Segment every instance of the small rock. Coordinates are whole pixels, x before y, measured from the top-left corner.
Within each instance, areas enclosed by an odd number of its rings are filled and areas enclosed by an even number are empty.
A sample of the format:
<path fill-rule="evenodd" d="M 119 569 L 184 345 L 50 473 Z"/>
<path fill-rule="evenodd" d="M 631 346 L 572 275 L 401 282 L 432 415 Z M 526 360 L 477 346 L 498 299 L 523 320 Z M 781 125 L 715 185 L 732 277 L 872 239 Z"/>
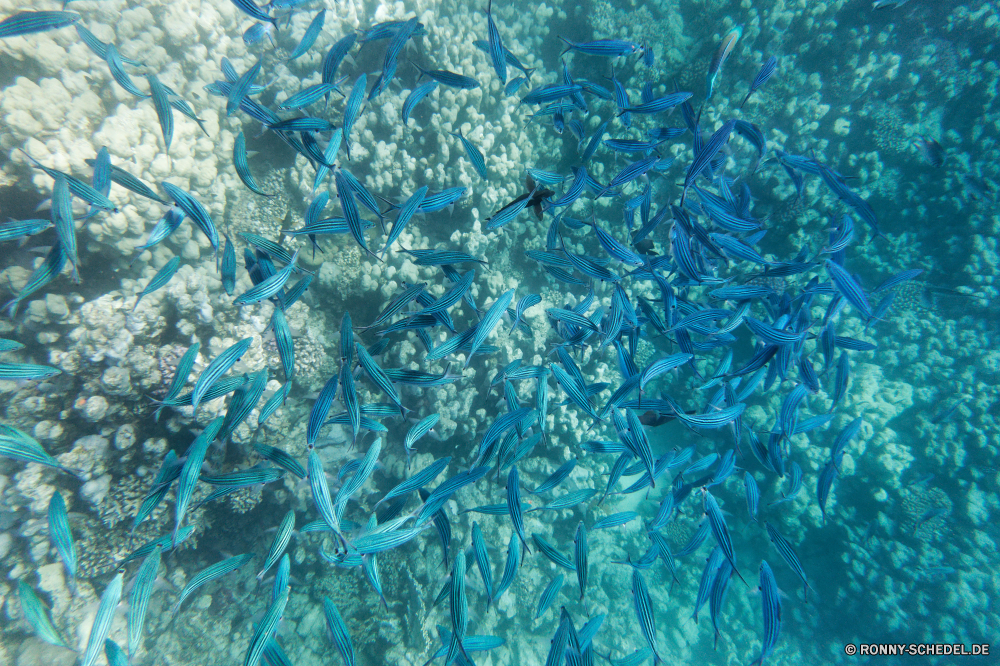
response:
<path fill-rule="evenodd" d="M 115 366 L 107 369 L 102 376 L 101 381 L 102 386 L 110 395 L 121 396 L 130 394 L 132 390 L 130 378 L 130 374 L 127 368 Z"/>
<path fill-rule="evenodd" d="M 117 450 L 122 451 L 129 449 L 135 444 L 137 439 L 136 435 L 135 428 L 132 424 L 125 424 L 118 429 L 115 435 L 114 445 Z"/>
<path fill-rule="evenodd" d="M 109 491 L 112 478 L 108 473 L 84 484 L 81 489 L 83 496 L 96 508 L 104 499 Z"/>
<path fill-rule="evenodd" d="M 91 422 L 95 423 L 102 420 L 105 416 L 109 407 L 108 401 L 102 396 L 92 396 L 86 400 L 82 410 L 84 418 Z"/>

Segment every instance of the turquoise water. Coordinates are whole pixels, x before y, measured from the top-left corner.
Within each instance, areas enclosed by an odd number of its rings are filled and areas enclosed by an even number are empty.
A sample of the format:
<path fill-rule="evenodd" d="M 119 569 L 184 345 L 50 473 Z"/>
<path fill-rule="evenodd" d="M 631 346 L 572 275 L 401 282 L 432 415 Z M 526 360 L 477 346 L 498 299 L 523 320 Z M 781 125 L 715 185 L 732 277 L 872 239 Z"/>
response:
<path fill-rule="evenodd" d="M 25 346 L 2 354 L 0 364 L 41 364 L 61 371 L 41 379 L 17 378 L 17 367 L 1 366 L 2 446 L 23 433 L 71 472 L 10 456 L 0 463 L 0 563 L 3 567 L 0 664 L 104 663 L 99 601 L 112 608 L 117 571 L 125 587 L 106 636 L 126 651 L 137 608 L 132 590 L 143 557 L 121 564 L 136 548 L 176 529 L 178 484 L 173 482 L 147 520 L 131 527 L 161 468 L 178 470 L 200 432 L 247 400 L 253 377 L 264 381 L 231 436 L 210 441 L 183 523 L 192 534 L 162 555 L 132 664 L 254 663 L 255 625 L 281 615 L 274 642 L 293 664 L 340 663 L 323 604 L 332 601 L 343 618 L 358 664 L 425 664 L 454 628 L 449 586 L 457 552 L 466 551 L 467 636 L 493 636 L 498 647 L 468 654 L 478 664 L 546 663 L 553 637 L 566 642 L 549 663 L 617 660 L 653 646 L 666 663 L 748 664 L 764 653 L 764 663 L 886 663 L 865 653 L 871 644 L 989 644 L 995 635 L 998 357 L 996 353 L 996 15 L 988 2 L 946 6 L 918 0 L 878 10 L 866 2 L 494 3 L 499 40 L 532 73 L 530 83 L 509 96 L 478 40 L 489 40 L 484 7 L 452 3 L 302 3 L 265 9 L 278 20 L 273 40 L 243 41 L 254 20 L 228 1 L 147 3 L 79 0 L 68 4 L 61 28 L 0 39 L 0 220 L 47 219 L 68 200 L 75 222 L 79 284 L 67 260 L 53 279 L 25 292 L 31 274 L 68 243 L 53 227 L 0 243 L 3 301 L 22 296 L 14 315 L 0 319 L 0 337 Z M 415 17 L 424 27 L 400 46 L 394 81 L 365 104 L 332 161 L 361 181 L 385 216 L 385 229 L 356 195 L 368 247 L 380 255 L 401 204 L 421 189 L 466 188 L 454 206 L 414 215 L 382 261 L 365 253 L 350 232 L 297 237 L 317 196 L 329 195 L 317 219 L 344 216 L 333 172 L 316 181 L 318 162 L 335 133 L 268 131 L 259 116 L 316 117 L 343 130 L 346 101 L 335 92 L 300 111 L 278 109 L 288 97 L 322 80 L 329 51 L 350 32 Z M 571 508 L 523 514 L 524 559 L 508 590 L 496 595 L 510 552 L 522 549 L 511 518 L 466 511 L 508 501 L 508 467 L 455 491 L 440 508 L 451 529 L 444 552 L 438 523 L 420 520 L 424 500 L 411 492 L 390 516 L 386 492 L 439 458 L 451 461 L 426 489 L 497 459 L 479 449 L 491 425 L 521 406 L 524 426 L 497 433 L 507 458 L 524 442 L 538 441 L 516 463 L 521 500 L 536 508 L 576 490 L 597 493 Z M 169 203 L 165 180 L 200 201 L 224 248 L 235 248 L 235 288 L 227 294 L 209 236 L 187 217 L 165 241 L 140 250 L 170 207 L 111 183 L 112 211 L 92 209 L 25 157 L 91 184 L 99 149 Z M 488 263 L 455 264 L 458 275 L 475 270 L 467 296 L 448 308 L 453 330 L 438 321 L 384 336 L 368 326 L 411 283 L 440 299 L 454 283 L 405 250 L 462 251 Z M 346 327 L 381 367 L 457 376 L 436 387 L 396 384 L 405 419 L 354 357 L 348 364 L 362 406 L 377 432 L 351 426 L 349 396 L 340 390 L 312 447 L 307 424 L 325 384 L 342 373 Z M 240 470 L 281 469 L 258 445 L 278 448 L 303 468 L 319 462 L 335 503 L 344 484 L 361 483 L 342 505 L 335 538 L 308 481 L 293 474 L 209 501 L 211 477 Z M 620 119 L 618 104 L 591 87 L 578 91 L 587 108 L 566 107 L 563 130 L 520 96 L 563 81 L 563 62 L 573 78 L 612 90 L 614 75 L 635 104 L 681 90 L 691 105 Z M 190 391 L 224 349 L 249 337 L 250 348 L 225 376 L 249 380 L 227 396 L 156 412 L 187 349 L 200 346 L 183 391 Z M 174 108 L 170 147 L 154 102 L 126 92 L 76 26 L 117 47 L 134 86 L 146 95 L 150 73 L 188 104 L 204 127 Z M 487 229 L 490 217 L 528 191 L 526 168 L 558 175 L 548 202 L 568 194 L 581 166 L 598 182 L 569 207 L 524 211 L 499 230 Z M 540 296 L 517 329 L 506 315 L 465 368 L 469 348 L 429 361 L 427 352 L 476 325 L 509 289 L 512 309 L 528 293 Z M 647 154 L 583 151 L 605 121 L 608 139 L 646 140 L 654 128 L 678 128 L 678 135 L 655 146 L 659 162 L 643 176 L 598 197 L 615 175 Z M 345 97 L 363 74 L 366 94 L 382 74 L 391 40 L 359 42 L 335 71 Z M 643 476 L 644 458 L 624 454 L 633 469 L 604 492 L 624 442 L 643 453 L 625 418 L 625 404 L 641 419 L 652 459 L 665 467 L 653 487 L 622 493 Z M 374 557 L 385 605 L 356 558 L 339 567 L 323 557 L 353 557 L 378 524 L 419 533 Z M 729 583 L 722 603 L 694 609 L 706 561 L 728 533 L 739 578 L 710 567 L 707 585 Z M 227 100 L 205 90 L 223 76 L 223 56 L 238 76 L 262 63 L 247 103 L 227 117 Z M 413 64 L 473 77 L 469 91 L 438 84 L 402 123 L 404 100 L 422 82 Z M 695 121 L 701 146 L 731 119 L 745 121 L 732 134 L 686 194 Z M 608 402 L 630 374 L 687 349 L 694 359 L 660 375 L 615 407 Z M 277 298 L 240 306 L 233 302 L 298 250 L 297 267 Z M 287 589 L 271 570 L 257 578 L 283 518 L 293 511 Z M 590 223 L 622 244 L 661 213 L 636 266 L 612 257 Z M 572 363 L 554 352 L 573 333 L 545 310 L 585 305 L 593 331 L 566 348 Z M 564 50 L 560 36 L 578 42 L 611 37 L 643 47 L 618 59 Z M 587 583 L 539 552 L 535 534 L 574 564 L 579 524 L 587 529 Z M 48 514 L 56 492 L 64 499 L 77 562 L 72 577 Z M 246 552 L 254 559 L 191 593 L 175 612 L 182 589 L 203 569 Z M 536 378 L 490 382 L 513 360 L 550 369 L 541 410 Z M 793 337 L 756 375 L 748 366 L 758 342 L 783 333 Z M 781 626 L 765 618 L 760 562 L 774 570 Z M 714 497 L 726 528 L 685 554 Z M 276 309 L 283 310 L 295 357 L 290 379 L 272 330 Z M 34 589 L 57 633 L 27 619 L 18 581 Z M 635 570 L 648 587 L 654 640 L 643 632 L 634 601 Z M 234 146 L 243 132 L 253 181 L 269 198 L 248 190 L 234 166 Z M 856 229 L 835 268 L 824 263 L 845 214 Z M 770 540 L 766 522 L 788 541 L 808 581 L 808 590 Z M 685 223 L 685 212 L 703 231 L 745 241 L 720 253 Z M 477 523 L 493 575 L 488 595 L 472 546 Z M 599 422 L 568 397 L 577 366 Z M 705 95 L 712 59 L 737 25 L 741 31 Z M 404 438 L 420 419 L 437 413 L 435 429 L 404 451 Z M 723 285 L 767 288 L 751 300 L 713 298 Z M 757 71 L 773 55 L 778 69 L 740 108 Z M 175 256 L 181 266 L 162 288 L 135 299 Z M 301 56 L 288 60 L 322 8 L 322 30 Z M 558 279 L 525 252 L 545 250 L 573 283 Z M 529 493 L 574 458 L 573 471 L 551 491 Z M 561 574 L 564 582 L 549 608 L 536 619 L 541 594 Z M 485 181 L 456 135 L 460 131 L 485 157 Z M 840 433 L 858 417 L 862 425 L 836 457 L 831 450 Z M 621 526 L 594 529 L 600 519 L 627 510 L 639 514 Z M 717 458 L 700 471 L 685 468 L 710 455 L 734 456 L 731 476 Z M 747 509 L 745 476 L 761 490 L 756 518 Z M 565 636 L 600 620 L 588 648 Z M 282 246 L 254 255 L 246 233 Z M 369 479 L 356 467 L 369 451 L 379 452 Z M 588 274 L 602 268 L 620 277 L 620 289 Z M 290 287 L 312 276 L 304 295 L 288 305 Z M 844 357 L 850 377 L 837 401 L 838 367 Z M 955 664 L 957 656 L 916 656 L 917 662 Z M 845 295 L 858 287 L 877 317 Z M 706 213 L 710 193 L 732 217 Z M 766 138 L 764 155 L 751 142 L 753 126 Z M 642 564 L 661 542 L 672 554 Z M 0 0 L 0 18 L 26 8 Z M 761 263 L 736 257 L 740 247 L 761 254 Z M 833 466 L 837 475 L 827 493 L 818 486 Z M 656 519 L 670 493 L 676 509 Z M 276 412 L 264 405 L 288 391 Z M 262 659 L 285 664 L 272 648 Z"/>

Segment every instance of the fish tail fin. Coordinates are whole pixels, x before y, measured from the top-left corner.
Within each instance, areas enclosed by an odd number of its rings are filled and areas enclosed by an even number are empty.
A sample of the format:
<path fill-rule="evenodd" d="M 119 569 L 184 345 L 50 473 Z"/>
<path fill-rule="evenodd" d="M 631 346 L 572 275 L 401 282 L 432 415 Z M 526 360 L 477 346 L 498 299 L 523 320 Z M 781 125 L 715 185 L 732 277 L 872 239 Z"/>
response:
<path fill-rule="evenodd" d="M 565 49 L 560 53 L 560 57 L 561 57 L 571 50 L 575 46 L 572 42 L 561 36 L 557 36 L 563 43 L 567 45 Z"/>
<path fill-rule="evenodd" d="M 20 302 L 18 298 L 15 298 L 4 305 L 3 308 L 7 313 L 8 317 L 12 319 L 16 317 L 16 313 Z"/>

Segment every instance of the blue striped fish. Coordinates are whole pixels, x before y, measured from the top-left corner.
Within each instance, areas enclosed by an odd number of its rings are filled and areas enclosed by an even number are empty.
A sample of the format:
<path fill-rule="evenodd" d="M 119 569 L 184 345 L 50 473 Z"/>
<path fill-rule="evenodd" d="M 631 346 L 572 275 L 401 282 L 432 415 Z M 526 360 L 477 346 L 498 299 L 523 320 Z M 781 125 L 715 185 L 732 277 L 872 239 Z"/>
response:
<path fill-rule="evenodd" d="M 478 523 L 474 521 L 472 531 L 472 538 L 475 560 L 482 579 L 487 602 L 487 609 L 489 609 L 493 596 L 493 588 L 492 569 L 489 561 L 487 548 L 480 529 Z"/>
<path fill-rule="evenodd" d="M 108 636 L 114 616 L 122 594 L 124 572 L 118 572 L 105 589 L 102 595 L 98 610 L 89 635 L 88 640 L 82 659 L 82 666 L 94 666 L 104 647 L 104 643 Z"/>
<path fill-rule="evenodd" d="M 507 557 L 504 570 L 499 583 L 494 591 L 492 601 L 495 608 L 499 599 L 503 594 L 512 584 L 518 572 L 520 565 L 521 550 L 519 549 L 517 535 L 511 534 L 508 545 Z"/>
<path fill-rule="evenodd" d="M 546 612 L 560 592 L 564 582 L 564 574 L 560 573 L 556 578 L 552 580 L 549 584 L 543 591 L 539 599 L 535 617 L 536 620 Z"/>
<path fill-rule="evenodd" d="M 344 662 L 345 666 L 355 666 L 355 654 L 351 638 L 343 619 L 337 607 L 328 597 L 324 597 L 323 604 L 327 626 L 334 643 Z"/>
<path fill-rule="evenodd" d="M 180 257 L 175 255 L 151 278 L 144 289 L 139 294 L 132 310 L 134 312 L 138 304 L 144 296 L 161 288 L 167 284 L 173 277 L 176 273 L 180 265 Z"/>
<path fill-rule="evenodd" d="M 488 181 L 487 166 L 486 168 L 485 158 L 480 150 L 468 139 L 464 135 L 460 129 L 458 133 L 452 132 L 450 134 L 459 139 L 462 144 L 469 159 L 476 171 L 484 181 Z"/>
<path fill-rule="evenodd" d="M 186 460 L 182 468 L 178 481 L 175 505 L 175 524 L 171 538 L 171 546 L 175 547 L 178 543 L 178 533 L 188 509 L 195 487 L 200 475 L 201 467 L 209 446 L 216 438 L 224 422 L 224 417 L 220 416 L 213 420 L 195 439 L 189 447 Z"/>
<path fill-rule="evenodd" d="M 206 567 L 195 574 L 188 580 L 181 592 L 172 610 L 174 613 L 178 612 L 184 601 L 199 588 L 234 571 L 253 559 L 253 553 L 247 553 L 227 558 Z"/>
<path fill-rule="evenodd" d="M 776 70 L 777 64 L 777 58 L 772 55 L 765 61 L 752 82 L 749 91 L 743 100 L 740 105 L 741 110 L 745 104 L 753 93 L 766 83 Z"/>
<path fill-rule="evenodd" d="M 267 197 L 272 197 L 274 194 L 267 193 L 261 190 L 257 184 L 249 168 L 246 147 L 246 141 L 242 130 L 237 136 L 234 142 L 233 155 L 233 161 L 237 174 L 244 185 L 254 193 Z"/>
<path fill-rule="evenodd" d="M 356 80 L 349 96 L 346 101 L 343 119 L 343 139 L 345 146 L 348 159 L 350 159 L 351 140 L 350 139 L 351 131 L 360 113 L 365 101 L 366 84 L 367 78 L 365 73 L 361 73 Z"/>
<path fill-rule="evenodd" d="M 789 567 L 799 576 L 803 583 L 804 598 L 807 600 L 808 589 L 812 589 L 808 581 L 801 563 L 790 542 L 777 531 L 769 522 L 765 522 L 765 526 L 770 540 L 772 544 Z"/>
<path fill-rule="evenodd" d="M 633 604 L 640 626 L 641 631 L 649 646 L 657 663 L 663 661 L 662 657 L 658 654 L 658 645 L 655 622 L 651 600 L 647 585 L 639 570 L 634 568 L 632 575 L 632 586 Z"/>
<path fill-rule="evenodd" d="M 764 661 L 773 651 L 777 643 L 781 627 L 781 604 L 777 586 L 772 570 L 766 560 L 761 560 L 759 578 L 760 579 L 759 588 L 763 613 L 764 631 L 760 656 L 750 663 L 763 665 Z"/>
<path fill-rule="evenodd" d="M 8 17 L 0 22 L 0 39 L 55 30 L 74 24 L 81 19 L 80 15 L 72 12 L 58 11 L 22 11 Z"/>
<path fill-rule="evenodd" d="M 729 532 L 723 514 L 714 497 L 706 488 L 702 488 L 705 511 L 711 531 L 717 543 L 736 574 L 746 584 L 738 569 L 735 560 L 735 556 Z"/>
<path fill-rule="evenodd" d="M 75 578 L 77 573 L 78 557 L 69 524 L 65 501 L 58 491 L 53 493 L 48 510 L 48 515 L 50 539 L 57 550 L 71 578 Z"/>
<path fill-rule="evenodd" d="M 459 651 L 468 658 L 463 643 L 465 639 L 468 622 L 468 610 L 465 584 L 466 560 L 464 550 L 459 550 L 453 563 L 450 581 L 450 613 L 452 629 L 452 636 L 447 655 L 446 664 L 452 662 L 457 656 Z"/>
<path fill-rule="evenodd" d="M 404 101 L 402 108 L 402 118 L 404 126 L 406 126 L 415 107 L 419 103 L 440 85 L 437 81 L 432 80 L 418 86 L 411 91 Z"/>
<path fill-rule="evenodd" d="M 503 45 L 500 35 L 492 15 L 492 0 L 489 0 L 486 12 L 487 24 L 488 49 L 492 65 L 497 76 L 500 79 L 501 85 L 505 85 L 507 81 L 507 71 L 506 50 Z"/>
<path fill-rule="evenodd" d="M 218 355 L 200 375 L 192 393 L 192 406 L 196 409 L 209 388 L 236 363 L 242 358 L 253 342 L 253 338 L 245 338 L 231 346 Z"/>
<path fill-rule="evenodd" d="M 507 484 L 507 498 L 508 512 L 516 533 L 522 545 L 522 551 L 530 552 L 526 542 L 520 493 L 518 472 L 516 465 L 513 465 L 508 475 Z"/>
<path fill-rule="evenodd" d="M 32 587 L 22 579 L 18 579 L 18 593 L 22 614 L 31 626 L 37 636 L 49 644 L 68 648 L 65 639 L 52 623 L 48 610 L 39 598 Z"/>
<path fill-rule="evenodd" d="M 127 645 L 129 657 L 134 657 L 141 641 L 147 613 L 149 600 L 154 586 L 161 559 L 163 547 L 157 544 L 144 560 L 135 576 L 129 598 L 128 625 L 128 634 Z"/>
<path fill-rule="evenodd" d="M 296 59 L 307 52 L 315 42 L 322 31 L 325 19 L 326 9 L 324 8 L 318 12 L 308 26 L 299 43 L 287 59 L 289 62 Z"/>
<path fill-rule="evenodd" d="M 252 638 L 245 657 L 244 666 L 258 666 L 266 646 L 274 634 L 283 615 L 288 601 L 289 593 L 288 587 L 285 587 L 267 609 Z"/>
<path fill-rule="evenodd" d="M 510 289 L 498 297 L 482 317 L 473 336 L 465 363 L 465 367 L 468 367 L 469 363 L 477 351 L 483 344 L 499 323 L 511 301 L 514 294 L 515 289 Z"/>
<path fill-rule="evenodd" d="M 574 565 L 576 569 L 577 576 L 580 589 L 580 599 L 583 600 L 587 586 L 588 570 L 588 556 L 587 533 L 584 522 L 581 520 L 578 524 L 574 539 Z"/>

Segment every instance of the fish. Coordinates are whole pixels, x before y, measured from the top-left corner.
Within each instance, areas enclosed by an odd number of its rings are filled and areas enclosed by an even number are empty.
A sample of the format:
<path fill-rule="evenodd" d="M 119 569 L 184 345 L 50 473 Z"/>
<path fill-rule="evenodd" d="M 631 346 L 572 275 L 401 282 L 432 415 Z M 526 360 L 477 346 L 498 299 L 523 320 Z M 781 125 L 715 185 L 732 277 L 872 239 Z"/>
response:
<path fill-rule="evenodd" d="M 20 11 L 0 21 L 0 39 L 60 29 L 72 25 L 81 20 L 81 15 L 72 12 L 58 11 Z"/>
<path fill-rule="evenodd" d="M 495 609 L 500 598 L 510 587 L 517 575 L 520 565 L 521 555 L 521 551 L 518 547 L 518 536 L 512 533 L 508 543 L 507 556 L 503 573 L 500 581 L 493 592 L 492 604 Z"/>
<path fill-rule="evenodd" d="M 772 55 L 765 61 L 751 83 L 749 91 L 739 106 L 741 110 L 752 94 L 765 84 L 769 80 L 776 70 L 777 66 L 777 58 Z"/>
<path fill-rule="evenodd" d="M 234 166 L 238 176 L 245 186 L 253 192 L 262 196 L 269 197 L 273 197 L 273 194 L 262 191 L 256 182 L 249 168 L 246 147 L 246 138 L 241 130 L 234 141 L 233 156 Z"/>
<path fill-rule="evenodd" d="M 488 52 L 495 72 L 502 85 L 505 85 L 507 81 L 507 51 L 503 45 L 500 35 L 492 14 L 492 0 L 489 0 L 487 8 L 485 12 L 487 20 L 487 32 Z"/>
<path fill-rule="evenodd" d="M 259 60 L 234 82 L 230 88 L 227 96 L 226 113 L 227 117 L 232 115 L 240 106 L 242 101 L 249 93 L 254 84 L 263 64 L 263 60 Z"/>
<path fill-rule="evenodd" d="M 243 41 L 247 46 L 251 46 L 262 41 L 265 35 L 271 43 L 276 49 L 276 44 L 274 40 L 275 24 L 271 23 L 266 23 L 258 21 L 245 30 L 243 34 Z"/>
<path fill-rule="evenodd" d="M 757 523 L 757 515 L 760 499 L 760 491 L 754 476 L 748 471 L 746 471 L 744 477 L 745 492 L 747 504 L 748 512 L 751 518 Z"/>
<path fill-rule="evenodd" d="M 178 187 L 166 181 L 162 181 L 161 186 L 182 211 L 186 214 L 205 235 L 212 247 L 218 262 L 219 237 L 213 221 L 201 203 L 191 195 Z"/>
<path fill-rule="evenodd" d="M 429 465 L 408 479 L 400 483 L 389 491 L 376 503 L 376 507 L 387 500 L 403 496 L 426 485 L 435 479 L 451 461 L 451 457 L 449 456 L 434 461 Z"/>
<path fill-rule="evenodd" d="M 781 603 L 775 579 L 772 570 L 766 560 L 762 560 L 760 565 L 759 584 L 763 614 L 764 631 L 760 656 L 750 663 L 763 665 L 764 661 L 773 651 L 777 643 L 781 627 Z"/>
<path fill-rule="evenodd" d="M 637 616 L 641 631 L 657 663 L 664 661 L 658 652 L 658 645 L 655 620 L 653 612 L 652 604 L 647 585 L 639 569 L 633 569 L 631 587 L 633 599 L 633 606 Z"/>
<path fill-rule="evenodd" d="M 468 658 L 463 643 L 465 639 L 468 622 L 468 609 L 465 582 L 466 562 L 464 550 L 459 550 L 453 562 L 450 580 L 450 614 L 452 629 L 452 637 L 446 659 L 446 664 L 451 663 L 456 657 L 459 651 Z"/>
<path fill-rule="evenodd" d="M 765 526 L 770 540 L 772 544 L 791 569 L 799 576 L 803 583 L 803 588 L 804 596 L 807 601 L 807 590 L 812 589 L 809 584 L 803 568 L 797 555 L 789 542 L 769 522 L 765 522 Z"/>
<path fill-rule="evenodd" d="M 49 503 L 48 513 L 49 531 L 50 539 L 58 552 L 71 578 L 76 578 L 78 566 L 78 557 L 72 534 L 70 529 L 65 501 L 58 491 L 53 493 Z"/>
<path fill-rule="evenodd" d="M 172 610 L 173 614 L 178 612 L 182 604 L 191 594 L 204 585 L 236 570 L 254 558 L 253 553 L 248 553 L 230 557 L 208 566 L 191 576 L 180 593 L 179 597 Z"/>
<path fill-rule="evenodd" d="M 512 465 L 507 480 L 507 495 L 508 514 L 514 527 L 514 530 L 520 540 L 522 547 L 522 558 L 524 552 L 530 552 L 530 548 L 527 546 L 523 521 L 522 506 L 520 497 L 519 478 L 516 465 Z"/>
<path fill-rule="evenodd" d="M 275 599 L 271 602 L 252 637 L 244 661 L 244 666 L 259 666 L 266 645 L 272 640 L 272 636 L 276 631 L 285 610 L 289 596 L 289 590 L 286 586 Z"/>
<path fill-rule="evenodd" d="M 638 513 L 634 511 L 626 511 L 612 514 L 611 514 L 595 522 L 591 527 L 592 531 L 624 525 L 638 517 Z"/>
<path fill-rule="evenodd" d="M 45 286 L 60 274 L 67 260 L 67 256 L 61 243 L 56 243 L 50 250 L 42 264 L 30 275 L 25 285 L 14 298 L 3 306 L 9 317 L 14 318 L 20 303 Z M 6 369 L 9 373 L 12 368 Z"/>
<path fill-rule="evenodd" d="M 222 286 L 227 295 L 232 295 L 235 288 L 236 274 L 236 264 L 235 247 L 227 234 L 224 234 L 225 242 L 220 270 Z"/>
<path fill-rule="evenodd" d="M 420 73 L 417 80 L 426 76 L 443 85 L 460 89 L 474 89 L 479 87 L 478 81 L 471 77 L 444 70 L 428 70 L 421 67 L 415 63 L 413 63 Z"/>
<path fill-rule="evenodd" d="M 37 636 L 44 641 L 52 645 L 68 648 L 65 638 L 53 624 L 48 610 L 39 598 L 32 587 L 22 579 L 18 579 L 18 593 L 22 614 L 31 626 Z"/>
<path fill-rule="evenodd" d="M 122 595 L 124 573 L 119 571 L 105 589 L 101 597 L 100 603 L 90 632 L 85 650 L 81 660 L 82 666 L 94 666 L 99 656 L 110 631 L 115 612 Z"/>
<path fill-rule="evenodd" d="M 464 367 L 468 367 L 468 365 L 475 353 L 483 344 L 499 323 L 514 295 L 514 289 L 509 289 L 498 297 L 482 317 L 477 327 L 470 344 L 470 348 L 466 359 Z"/>
<path fill-rule="evenodd" d="M 713 94 L 715 82 L 722 67 L 731 54 L 737 42 L 742 35 L 743 29 L 742 25 L 735 25 L 723 38 L 709 65 L 706 86 L 706 100 L 710 100 Z"/>
<path fill-rule="evenodd" d="M 560 57 L 570 51 L 574 51 L 588 55 L 617 58 L 617 57 L 628 56 L 642 49 L 639 44 L 630 41 L 617 39 L 599 39 L 588 42 L 574 43 L 559 35 L 559 39 L 567 46 L 560 55 Z"/>
<path fill-rule="evenodd" d="M 324 57 L 322 68 L 322 82 L 326 84 L 332 84 L 336 79 L 337 71 L 340 65 L 353 47 L 357 39 L 357 33 L 353 31 L 349 31 L 346 35 L 333 44 Z"/>
<path fill-rule="evenodd" d="M 356 390 L 353 374 L 353 370 L 349 364 L 343 363 L 341 370 L 340 378 L 341 392 L 341 397 L 348 417 L 348 421 L 351 426 L 352 438 L 352 447 L 356 440 L 361 425 L 360 404 Z"/>
<path fill-rule="evenodd" d="M 464 135 L 460 129 L 458 133 L 449 133 L 453 136 L 457 137 L 461 142 L 470 161 L 478 174 L 484 181 L 488 181 L 488 176 L 485 158 L 480 150 L 468 139 Z"/>
<path fill-rule="evenodd" d="M 334 174 L 338 198 L 340 202 L 352 236 L 361 248 L 368 254 L 380 262 L 383 260 L 368 248 L 360 216 L 355 199 L 355 194 L 342 170 L 338 169 Z"/>
<path fill-rule="evenodd" d="M 37 463 L 57 469 L 78 477 L 78 473 L 62 465 L 53 457 L 46 452 L 39 442 L 29 435 L 11 426 L 0 424 L 0 456 L 20 461 Z"/>
<path fill-rule="evenodd" d="M 864 319 L 870 319 L 872 312 L 871 307 L 860 284 L 840 265 L 831 259 L 827 259 L 824 264 L 831 279 L 838 292 L 853 306 Z"/>
<path fill-rule="evenodd" d="M 355 654 L 350 634 L 342 617 L 336 605 L 328 597 L 324 597 L 323 602 L 324 610 L 327 626 L 334 643 L 344 662 L 345 666 L 355 666 Z"/>
<path fill-rule="evenodd" d="M 277 19 L 269 15 L 252 0 L 231 0 L 236 7 L 252 18 L 261 21 L 269 22 L 276 25 Z"/>
<path fill-rule="evenodd" d="M 318 12 L 308 26 L 299 43 L 288 57 L 287 61 L 293 61 L 307 52 L 313 45 L 322 31 L 325 19 L 326 9 L 324 8 Z"/>
<path fill-rule="evenodd" d="M 407 199 L 400 208 L 381 253 L 384 256 L 420 207 L 426 196 L 428 191 L 428 186 L 423 186 Z"/>
<path fill-rule="evenodd" d="M 709 163 L 728 141 L 736 125 L 737 120 L 733 119 L 723 124 L 712 136 L 696 154 L 694 160 L 689 167 L 685 177 L 680 206 L 683 207 L 687 191 L 694 183 L 699 175 L 701 175 Z"/>
<path fill-rule="evenodd" d="M 724 516 L 715 499 L 707 489 L 703 487 L 702 492 L 704 499 L 705 513 L 708 519 L 708 523 L 714 538 L 736 574 L 746 584 L 739 571 L 735 561 L 735 555 Z"/>
<path fill-rule="evenodd" d="M 154 74 L 147 74 L 146 78 L 150 89 L 150 93 L 158 119 L 160 126 L 165 148 L 165 153 L 169 154 L 169 150 L 173 135 L 174 126 L 172 114 L 173 110 L 168 99 L 167 93 L 165 88 Z"/>
<path fill-rule="evenodd" d="M 649 100 L 637 105 L 630 105 L 620 109 L 617 115 L 620 117 L 627 113 L 648 114 L 656 113 L 669 110 L 685 102 L 693 97 L 693 93 L 687 92 L 673 92 L 661 97 Z"/>
<path fill-rule="evenodd" d="M 507 96 L 514 96 L 528 81 L 526 77 L 520 76 L 509 80 L 504 87 L 504 94 Z"/>
<path fill-rule="evenodd" d="M 138 294 L 136 302 L 133 306 L 132 311 L 134 312 L 137 307 L 139 302 L 144 296 L 157 290 L 163 287 L 173 278 L 180 266 L 180 257 L 175 255 L 151 278 L 144 289 Z"/>
<path fill-rule="evenodd" d="M 493 594 L 493 590 L 492 569 L 489 561 L 488 554 L 481 530 L 477 522 L 473 521 L 472 538 L 475 560 L 481 576 L 487 600 L 487 610 L 492 602 Z"/>
<path fill-rule="evenodd" d="M 350 148 L 351 144 L 350 137 L 351 131 L 361 112 L 365 99 L 366 84 L 367 79 L 366 74 L 362 72 L 356 80 L 349 96 L 346 101 L 343 119 L 343 137 L 348 158 L 350 160 Z"/>
<path fill-rule="evenodd" d="M 439 86 L 439 81 L 433 80 L 415 87 L 404 100 L 402 107 L 402 118 L 404 126 L 406 126 L 415 107 L 419 103 Z"/>
<path fill-rule="evenodd" d="M 127 649 L 130 657 L 134 657 L 137 651 L 143 635 L 149 600 L 154 586 L 160 564 L 163 547 L 158 543 L 145 558 L 136 574 L 129 597 Z"/>
<path fill-rule="evenodd" d="M 253 342 L 253 338 L 247 338 L 235 343 L 218 355 L 200 375 L 192 393 L 192 405 L 196 410 L 209 388 L 238 361 L 242 358 Z"/>
<path fill-rule="evenodd" d="M 188 449 L 187 456 L 179 476 L 175 505 L 175 524 L 171 537 L 171 547 L 175 547 L 179 543 L 178 534 L 189 506 L 195 487 L 199 478 L 202 464 L 209 446 L 216 438 L 224 422 L 224 417 L 219 416 L 215 419 L 197 436 Z"/>
<path fill-rule="evenodd" d="M 406 452 L 407 462 L 406 467 L 408 468 L 414 445 L 419 439 L 432 430 L 439 420 L 440 416 L 437 412 L 422 419 L 409 429 L 404 439 L 404 448 Z"/>
<path fill-rule="evenodd" d="M 536 620 L 546 612 L 560 592 L 564 582 L 564 574 L 561 573 L 555 577 L 543 591 L 539 599 L 535 617 Z"/>
<path fill-rule="evenodd" d="M 289 279 L 292 272 L 298 270 L 297 263 L 299 250 L 296 250 L 290 261 L 284 268 L 256 284 L 232 301 L 234 305 L 250 305 L 274 297 L 280 293 Z"/>
<path fill-rule="evenodd" d="M 363 457 L 357 470 L 351 478 L 342 485 L 334 500 L 334 509 L 340 516 L 347 502 L 369 479 L 378 461 L 382 448 L 382 440 L 379 436 L 374 442 Z"/>

